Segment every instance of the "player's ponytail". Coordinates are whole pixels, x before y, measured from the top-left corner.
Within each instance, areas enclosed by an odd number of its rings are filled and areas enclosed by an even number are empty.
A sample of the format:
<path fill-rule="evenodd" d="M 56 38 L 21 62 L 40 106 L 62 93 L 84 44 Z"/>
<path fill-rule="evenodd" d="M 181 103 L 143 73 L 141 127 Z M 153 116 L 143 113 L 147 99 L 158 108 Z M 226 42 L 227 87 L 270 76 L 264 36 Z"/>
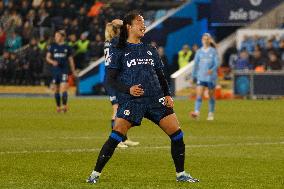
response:
<path fill-rule="evenodd" d="M 105 33 L 105 41 L 111 41 L 113 38 L 118 36 L 120 32 L 120 29 L 117 25 L 116 27 L 113 23 L 108 23 L 106 24 Z"/>
<path fill-rule="evenodd" d="M 119 37 L 119 41 L 117 47 L 122 49 L 126 47 L 126 43 L 128 38 L 128 34 L 127 25 L 132 25 L 132 21 L 138 16 L 140 15 L 137 11 L 133 11 L 125 15 L 124 19 L 123 20 L 123 25 L 122 25 Z"/>

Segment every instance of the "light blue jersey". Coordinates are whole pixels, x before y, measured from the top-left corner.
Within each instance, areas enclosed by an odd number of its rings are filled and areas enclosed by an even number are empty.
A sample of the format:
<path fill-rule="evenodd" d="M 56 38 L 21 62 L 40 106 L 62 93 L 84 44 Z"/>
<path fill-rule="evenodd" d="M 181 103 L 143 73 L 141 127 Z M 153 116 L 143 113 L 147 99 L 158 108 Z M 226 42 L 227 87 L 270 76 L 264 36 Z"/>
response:
<path fill-rule="evenodd" d="M 197 51 L 194 60 L 194 65 L 193 72 L 192 74 L 193 78 L 197 79 L 197 81 L 206 82 L 210 82 L 215 83 L 217 79 L 217 70 L 219 62 L 217 52 L 215 48 L 210 47 L 206 49 L 202 48 L 201 48 Z M 209 69 L 213 71 L 211 75 L 208 74 Z"/>

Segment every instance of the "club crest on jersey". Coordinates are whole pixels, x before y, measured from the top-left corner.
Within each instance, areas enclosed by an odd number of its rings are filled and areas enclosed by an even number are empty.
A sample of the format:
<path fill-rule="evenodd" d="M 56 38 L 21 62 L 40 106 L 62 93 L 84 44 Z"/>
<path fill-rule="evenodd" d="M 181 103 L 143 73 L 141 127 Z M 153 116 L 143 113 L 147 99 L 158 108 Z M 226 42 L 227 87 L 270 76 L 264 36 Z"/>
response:
<path fill-rule="evenodd" d="M 163 97 L 159 99 L 159 102 L 163 104 L 162 105 L 166 106 L 164 105 L 166 105 L 165 101 L 165 97 Z"/>
<path fill-rule="evenodd" d="M 127 67 L 129 67 L 139 65 L 150 65 L 154 66 L 154 60 L 152 59 L 133 59 L 129 61 L 127 61 Z"/>
<path fill-rule="evenodd" d="M 124 113 L 124 115 L 128 115 L 126 116 L 130 115 L 130 111 L 129 110 L 125 110 Z"/>
<path fill-rule="evenodd" d="M 147 54 L 151 56 L 152 56 L 152 52 L 151 51 L 147 51 Z"/>

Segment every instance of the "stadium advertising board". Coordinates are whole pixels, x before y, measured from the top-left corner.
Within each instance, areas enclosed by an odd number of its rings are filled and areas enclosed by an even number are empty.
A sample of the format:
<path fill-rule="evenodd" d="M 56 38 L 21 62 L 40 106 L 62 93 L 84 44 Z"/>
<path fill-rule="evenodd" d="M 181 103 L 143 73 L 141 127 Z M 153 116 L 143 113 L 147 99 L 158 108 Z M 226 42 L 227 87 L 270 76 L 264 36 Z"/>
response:
<path fill-rule="evenodd" d="M 284 1 L 280 0 L 224 0 L 213 0 L 211 6 L 211 22 L 213 26 L 242 26 L 247 24 L 250 22 L 255 20 L 261 16 L 266 12 L 270 10 L 274 7 Z"/>

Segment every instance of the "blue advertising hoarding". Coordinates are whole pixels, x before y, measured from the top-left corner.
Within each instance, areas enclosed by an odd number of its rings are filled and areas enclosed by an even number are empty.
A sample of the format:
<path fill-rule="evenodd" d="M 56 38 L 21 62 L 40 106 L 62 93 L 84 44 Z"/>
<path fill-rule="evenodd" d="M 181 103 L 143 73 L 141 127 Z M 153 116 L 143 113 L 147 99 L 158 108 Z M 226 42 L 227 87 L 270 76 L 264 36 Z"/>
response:
<path fill-rule="evenodd" d="M 211 4 L 211 17 L 210 21 L 212 26 L 243 26 L 255 20 L 264 14 L 278 5 L 284 1 L 282 0 L 213 0 Z"/>

